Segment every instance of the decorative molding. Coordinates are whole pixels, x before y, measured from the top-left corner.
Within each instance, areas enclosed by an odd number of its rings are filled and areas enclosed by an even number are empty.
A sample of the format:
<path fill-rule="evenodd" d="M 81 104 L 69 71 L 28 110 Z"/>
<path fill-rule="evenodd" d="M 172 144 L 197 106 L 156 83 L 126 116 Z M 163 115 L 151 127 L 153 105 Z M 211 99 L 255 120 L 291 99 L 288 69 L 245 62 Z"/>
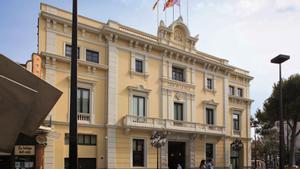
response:
<path fill-rule="evenodd" d="M 249 98 L 244 98 L 242 97 L 229 95 L 229 101 L 232 103 L 239 104 L 243 105 L 243 104 L 247 105 L 251 105 L 254 100 L 248 99 Z"/>
<path fill-rule="evenodd" d="M 129 86 L 126 88 L 130 91 L 135 91 L 149 93 L 151 92 L 151 89 L 147 89 L 143 87 L 145 86 L 141 85 L 137 85 L 139 86 Z"/>
<path fill-rule="evenodd" d="M 212 100 L 205 100 L 201 102 L 205 105 L 209 105 L 218 106 L 219 103 L 215 102 L 214 99 L 210 99 Z"/>

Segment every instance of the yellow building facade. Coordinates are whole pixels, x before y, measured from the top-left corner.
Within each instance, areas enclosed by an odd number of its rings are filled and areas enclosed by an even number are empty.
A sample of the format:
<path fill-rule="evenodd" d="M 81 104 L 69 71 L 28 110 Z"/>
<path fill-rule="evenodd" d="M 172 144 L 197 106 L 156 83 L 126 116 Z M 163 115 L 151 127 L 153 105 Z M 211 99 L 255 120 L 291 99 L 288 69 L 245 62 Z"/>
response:
<path fill-rule="evenodd" d="M 159 149 L 158 160 L 160 168 L 174 168 L 179 164 L 184 168 L 195 168 L 199 166 L 201 160 L 213 159 L 216 168 L 246 168 L 251 166 L 250 137 L 250 107 L 252 101 L 249 94 L 249 83 L 252 79 L 248 71 L 229 65 L 228 61 L 199 51 L 195 47 L 199 36 L 192 37 L 187 27 L 180 17 L 167 27 L 162 21 L 158 28 L 157 37 L 110 20 L 106 24 L 83 16 L 78 16 L 78 90 L 77 94 L 78 124 L 78 143 L 79 165 L 83 168 L 156 168 L 157 162 L 157 150 L 151 144 L 151 137 L 155 130 L 166 135 L 167 143 Z M 45 169 L 60 169 L 68 166 L 68 146 L 70 90 L 71 22 L 71 13 L 46 4 L 41 4 L 38 27 L 38 52 L 42 59 L 42 78 L 62 91 L 63 95 L 47 117 L 46 123 L 51 123 L 52 132 L 47 135 L 47 145 L 45 149 Z M 239 145 L 239 150 L 235 149 L 235 145 Z"/>

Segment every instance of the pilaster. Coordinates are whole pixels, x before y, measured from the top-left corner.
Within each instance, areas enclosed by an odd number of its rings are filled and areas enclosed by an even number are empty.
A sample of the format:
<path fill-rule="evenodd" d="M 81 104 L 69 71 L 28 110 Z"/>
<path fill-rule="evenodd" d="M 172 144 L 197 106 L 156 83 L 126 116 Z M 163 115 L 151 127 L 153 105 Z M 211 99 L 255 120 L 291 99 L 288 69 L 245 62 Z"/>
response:
<path fill-rule="evenodd" d="M 197 167 L 195 165 L 195 154 L 196 156 L 195 150 L 196 146 L 195 148 L 195 138 L 192 138 L 189 142 L 189 154 L 190 164 L 189 168 L 193 168 Z"/>
<path fill-rule="evenodd" d="M 46 32 L 46 52 L 54 54 L 56 54 L 56 33 L 52 32 L 47 29 Z"/>
<path fill-rule="evenodd" d="M 168 119 L 174 120 L 172 119 L 174 119 L 173 108 L 174 107 L 173 104 L 173 92 L 169 90 L 168 91 L 168 104 L 166 105 L 170 106 L 168 108 Z"/>
<path fill-rule="evenodd" d="M 109 64 L 108 77 L 108 118 L 108 124 L 111 125 L 115 125 L 115 124 L 117 121 L 118 104 L 117 101 L 117 92 L 118 74 L 117 76 L 118 68 L 118 51 L 117 47 L 113 43 L 109 41 L 108 46 L 108 60 Z"/>
<path fill-rule="evenodd" d="M 116 37 L 112 34 L 105 36 L 108 43 L 108 64 L 109 68 L 108 73 L 108 111 L 107 116 L 108 114 L 107 141 L 107 169 L 111 169 L 115 168 L 116 160 L 116 129 L 112 126 L 116 125 L 117 121 L 118 113 L 118 97 L 117 93 L 118 81 L 118 50 L 115 44 L 113 43 L 116 41 Z"/>

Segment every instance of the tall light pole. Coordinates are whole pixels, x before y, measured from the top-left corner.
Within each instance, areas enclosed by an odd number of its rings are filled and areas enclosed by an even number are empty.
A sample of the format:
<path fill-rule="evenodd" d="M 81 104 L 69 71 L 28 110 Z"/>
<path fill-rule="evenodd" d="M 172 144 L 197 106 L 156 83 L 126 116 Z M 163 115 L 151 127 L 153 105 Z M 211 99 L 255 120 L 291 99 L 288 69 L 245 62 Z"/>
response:
<path fill-rule="evenodd" d="M 73 0 L 73 4 L 72 23 L 72 44 L 71 65 L 71 95 L 70 112 L 69 139 L 69 169 L 77 169 L 78 167 L 78 163 L 77 156 L 78 158 L 77 145 L 77 0 Z"/>
<path fill-rule="evenodd" d="M 282 85 L 281 68 L 281 64 L 286 61 L 290 58 L 290 56 L 281 54 L 276 57 L 272 59 L 271 58 L 271 63 L 278 64 L 279 64 L 279 84 L 280 90 L 279 107 L 280 111 L 279 112 L 280 130 L 279 137 L 279 157 L 280 157 L 279 161 L 279 165 L 280 169 L 284 169 L 284 134 L 283 117 L 283 111 L 282 94 Z"/>
<path fill-rule="evenodd" d="M 254 135 L 255 139 L 254 146 L 254 151 L 255 165 L 254 163 L 255 167 L 254 168 L 256 169 L 257 165 L 257 143 L 256 132 L 256 128 L 258 125 L 258 121 L 254 120 L 253 120 L 251 124 L 251 125 L 254 129 Z"/>

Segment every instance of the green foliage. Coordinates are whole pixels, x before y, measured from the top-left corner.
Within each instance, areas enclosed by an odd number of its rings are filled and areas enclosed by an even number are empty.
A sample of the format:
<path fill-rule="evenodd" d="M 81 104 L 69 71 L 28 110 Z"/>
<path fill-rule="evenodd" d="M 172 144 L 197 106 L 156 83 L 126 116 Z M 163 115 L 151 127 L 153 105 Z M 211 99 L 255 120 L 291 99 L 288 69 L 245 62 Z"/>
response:
<path fill-rule="evenodd" d="M 283 112 L 284 120 L 293 120 L 300 121 L 300 114 L 299 116 L 300 108 L 300 75 L 296 74 L 291 76 L 286 80 L 283 80 L 282 86 L 283 96 Z M 263 110 L 257 113 L 257 118 L 264 122 L 268 122 L 271 124 L 279 120 L 278 111 L 279 113 L 279 103 L 280 89 L 279 82 L 273 85 L 273 91 L 271 95 L 265 102 L 263 106 Z"/>
<path fill-rule="evenodd" d="M 279 82 L 273 85 L 273 91 L 271 95 L 264 103 L 262 109 L 257 110 L 256 115 L 258 126 L 257 133 L 260 135 L 262 144 L 266 147 L 262 150 L 268 153 L 276 153 L 276 148 L 278 145 L 278 133 L 274 127 L 276 121 L 279 121 L 279 106 L 280 90 L 280 86 Z M 295 130 L 297 130 L 297 124 L 300 120 L 300 77 L 299 73 L 291 76 L 287 79 L 282 81 L 282 87 L 283 109 L 283 115 L 284 121 L 288 123 L 289 128 L 291 129 L 292 133 L 290 137 L 290 142 L 291 148 L 287 151 L 289 151 L 289 165 L 292 165 L 294 163 L 291 157 L 294 153 L 294 147 L 295 139 L 300 132 Z M 277 146 L 273 146 L 276 144 Z"/>

